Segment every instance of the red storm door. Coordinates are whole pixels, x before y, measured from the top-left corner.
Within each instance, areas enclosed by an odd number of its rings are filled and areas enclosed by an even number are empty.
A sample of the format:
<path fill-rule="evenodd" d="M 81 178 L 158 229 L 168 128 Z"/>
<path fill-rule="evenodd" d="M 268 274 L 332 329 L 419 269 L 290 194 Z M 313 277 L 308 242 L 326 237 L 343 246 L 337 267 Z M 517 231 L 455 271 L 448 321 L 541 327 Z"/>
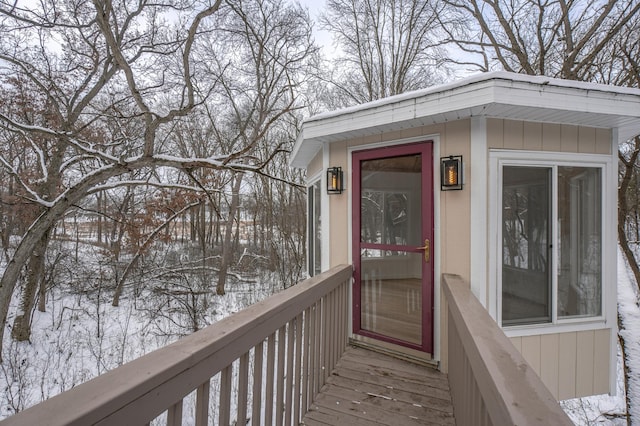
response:
<path fill-rule="evenodd" d="M 355 269 L 355 278 L 353 296 L 353 319 L 354 333 L 412 348 L 433 354 L 433 233 L 433 142 L 418 143 L 354 152 L 352 157 L 353 171 L 353 262 Z"/>

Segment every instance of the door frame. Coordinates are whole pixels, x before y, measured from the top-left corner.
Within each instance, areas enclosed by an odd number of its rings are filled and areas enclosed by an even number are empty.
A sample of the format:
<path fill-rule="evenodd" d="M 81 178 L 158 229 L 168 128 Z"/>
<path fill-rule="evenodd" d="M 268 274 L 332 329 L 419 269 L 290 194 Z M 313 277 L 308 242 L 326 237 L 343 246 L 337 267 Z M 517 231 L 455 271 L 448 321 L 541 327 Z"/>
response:
<path fill-rule="evenodd" d="M 412 349 L 431 355 L 436 360 L 440 352 L 438 343 L 440 336 L 439 304 L 440 292 L 438 275 L 439 269 L 439 257 L 440 237 L 437 225 L 439 221 L 439 199 L 436 184 L 436 178 L 438 174 L 437 163 L 439 152 L 439 139 L 437 135 L 429 135 L 420 137 L 367 145 L 350 147 L 348 153 L 350 186 L 354 189 L 349 199 L 350 234 L 349 251 L 354 266 L 354 280 L 351 293 L 351 330 L 353 334 Z M 356 153 L 372 152 L 372 158 L 384 158 L 387 149 L 390 157 L 421 153 L 425 144 L 430 145 L 430 151 L 424 154 L 430 155 L 431 159 L 423 163 L 423 168 L 430 167 L 432 173 L 422 173 L 422 187 L 430 189 L 425 198 L 423 189 L 421 200 L 421 212 L 431 209 L 430 214 L 423 226 L 432 228 L 422 232 L 421 241 L 426 234 L 430 237 L 431 251 L 429 264 L 422 263 L 423 278 L 422 335 L 422 343 L 419 345 L 364 330 L 360 326 L 360 310 L 356 308 L 356 299 L 360 297 L 359 288 L 357 284 L 358 275 L 355 267 L 360 261 L 359 253 L 355 252 L 355 243 L 360 241 L 360 217 L 356 218 L 353 213 L 359 212 L 360 194 L 360 187 L 356 188 L 355 169 L 357 165 L 353 158 Z M 412 150 L 412 146 L 418 149 Z"/>

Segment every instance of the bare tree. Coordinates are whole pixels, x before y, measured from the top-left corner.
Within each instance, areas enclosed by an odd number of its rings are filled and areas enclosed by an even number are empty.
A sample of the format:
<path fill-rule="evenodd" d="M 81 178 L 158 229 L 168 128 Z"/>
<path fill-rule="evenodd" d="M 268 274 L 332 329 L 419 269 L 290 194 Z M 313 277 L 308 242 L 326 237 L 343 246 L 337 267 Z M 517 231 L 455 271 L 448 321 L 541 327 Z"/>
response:
<path fill-rule="evenodd" d="M 449 25 L 442 26 L 448 32 L 448 40 L 465 53 L 464 58 L 455 60 L 456 64 L 468 67 L 473 70 L 488 71 L 499 69 L 533 75 L 544 75 L 574 80 L 593 81 L 593 77 L 606 54 L 629 30 L 628 24 L 635 19 L 640 11 L 640 3 L 634 0 L 548 0 L 544 1 L 464 0 L 445 0 L 451 7 L 446 18 Z"/>
<path fill-rule="evenodd" d="M 287 3 L 283 0 L 266 1 L 260 0 L 251 2 L 228 2 L 231 12 L 223 26 L 226 44 L 234 46 L 233 54 L 212 49 L 211 54 L 215 64 L 224 64 L 225 72 L 220 74 L 220 82 L 227 95 L 227 104 L 230 108 L 230 114 L 212 120 L 216 133 L 231 151 L 236 151 L 238 146 L 245 147 L 241 152 L 245 155 L 268 159 L 267 163 L 282 150 L 283 141 L 269 137 L 270 133 L 281 130 L 283 118 L 295 112 L 298 107 L 295 90 L 308 77 L 309 59 L 317 50 L 311 42 L 311 23 L 307 12 L 298 5 Z M 222 244 L 222 257 L 216 290 L 217 294 L 224 294 L 228 268 L 231 264 L 233 251 L 232 236 L 240 205 L 240 192 L 246 175 L 240 169 L 232 175 L 230 188 L 231 192 Z M 255 148 L 269 141 L 276 141 L 262 152 Z M 294 133 L 290 131 L 288 141 L 292 141 Z"/>
<path fill-rule="evenodd" d="M 37 120 L 27 120 L 22 112 L 0 103 L 0 131 L 3 136 L 20 140 L 31 163 L 37 166 L 35 177 L 25 173 L 23 160 L 0 155 L 0 164 L 19 189 L 20 196 L 39 212 L 25 231 L 0 280 L 0 343 L 4 331 L 10 300 L 22 270 L 32 264 L 32 258 L 45 250 L 52 229 L 68 210 L 80 205 L 86 197 L 123 186 L 171 186 L 169 169 L 190 177 L 193 170 L 204 169 L 238 172 L 262 173 L 263 160 L 251 155 L 253 147 L 276 121 L 283 111 L 294 108 L 294 100 L 290 95 L 297 81 L 285 70 L 298 65 L 310 51 L 301 44 L 280 46 L 280 50 L 267 50 L 265 45 L 258 47 L 263 54 L 254 66 L 266 64 L 266 70 L 274 72 L 285 84 L 269 86 L 274 80 L 259 80 L 257 94 L 245 107 L 235 141 L 226 152 L 212 152 L 203 157 L 176 155 L 173 135 L 176 124 L 208 102 L 214 109 L 229 108 L 225 103 L 232 97 L 242 97 L 242 93 L 230 91 L 230 83 L 221 84 L 230 57 L 216 64 L 218 72 L 212 73 L 210 49 L 217 37 L 223 38 L 228 31 L 219 27 L 226 17 L 262 3 L 258 1 L 224 3 L 220 0 L 162 0 L 154 2 L 49 0 L 23 6 L 12 1 L 0 0 L 0 87 L 11 86 L 11 79 L 17 76 L 24 82 L 24 90 L 44 105 L 31 105 L 37 112 Z M 190 183 L 191 190 L 200 191 L 203 184 Z M 261 24 L 281 28 L 283 24 L 264 21 Z M 264 90 L 271 90 L 280 97 L 269 96 Z M 230 50 L 219 42 L 216 48 Z M 215 14 L 220 16 L 217 20 L 208 19 Z M 241 110 L 230 105 L 235 114 Z"/>
<path fill-rule="evenodd" d="M 441 80 L 444 76 L 442 65 L 444 56 L 441 44 L 441 27 L 437 17 L 445 18 L 444 3 L 440 1 L 416 0 L 328 0 L 326 4 L 327 11 L 321 18 L 321 25 L 333 35 L 337 53 L 330 82 L 336 89 L 331 94 L 335 106 L 365 102 L 429 86 Z"/>

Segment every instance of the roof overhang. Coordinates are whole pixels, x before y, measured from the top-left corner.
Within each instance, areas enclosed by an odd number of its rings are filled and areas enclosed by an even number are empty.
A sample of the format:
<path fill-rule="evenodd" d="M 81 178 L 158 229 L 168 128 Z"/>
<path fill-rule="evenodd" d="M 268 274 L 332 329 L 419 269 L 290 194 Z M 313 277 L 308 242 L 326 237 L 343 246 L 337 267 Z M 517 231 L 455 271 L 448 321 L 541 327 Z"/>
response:
<path fill-rule="evenodd" d="M 305 168 L 324 144 L 422 126 L 443 123 L 477 116 L 562 124 L 579 125 L 618 130 L 618 141 L 622 142 L 640 134 L 640 90 L 621 87 L 502 72 L 480 74 L 452 83 L 403 94 L 332 112 L 320 114 L 309 118 L 304 121 L 293 150 L 290 162 L 293 167 Z"/>

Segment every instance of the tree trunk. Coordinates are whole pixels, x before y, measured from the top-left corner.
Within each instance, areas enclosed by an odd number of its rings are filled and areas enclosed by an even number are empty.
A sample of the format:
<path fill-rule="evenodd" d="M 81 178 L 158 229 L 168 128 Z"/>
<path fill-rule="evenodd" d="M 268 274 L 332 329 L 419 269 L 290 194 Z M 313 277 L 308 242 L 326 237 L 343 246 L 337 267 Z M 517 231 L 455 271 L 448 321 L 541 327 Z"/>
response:
<path fill-rule="evenodd" d="M 623 168 L 622 178 L 620 181 L 618 192 L 618 237 L 620 246 L 635 277 L 636 286 L 640 286 L 640 269 L 634 253 L 629 244 L 626 228 L 630 212 L 629 208 L 628 195 L 630 183 L 636 171 L 636 162 L 640 153 L 640 135 L 634 139 L 634 148 L 627 161 L 623 153 L 619 151 L 619 158 Z M 624 385 L 626 397 L 627 419 L 627 424 L 631 426 L 629 390 L 629 370 L 626 357 L 626 343 L 620 334 L 619 339 L 624 367 Z M 618 324 L 620 329 L 622 329 L 622 322 L 618 313 Z"/>
<path fill-rule="evenodd" d="M 233 232 L 233 227 L 237 210 L 238 210 L 240 202 L 240 197 L 239 193 L 244 173 L 236 173 L 234 177 L 235 179 L 233 184 L 231 201 L 228 214 L 227 223 L 225 228 L 224 239 L 222 249 L 222 260 L 218 277 L 218 282 L 216 288 L 216 294 L 220 295 L 224 295 L 226 282 L 227 272 L 233 256 L 232 238 Z"/>
<path fill-rule="evenodd" d="M 636 286 L 640 286 L 640 268 L 634 253 L 629 244 L 626 227 L 629 216 L 628 190 L 635 171 L 636 162 L 640 153 L 640 135 L 634 139 L 634 149 L 628 160 L 624 157 L 623 153 L 619 152 L 619 157 L 624 168 L 622 178 L 619 185 L 618 194 L 618 233 L 619 243 L 633 273 L 635 278 Z"/>
<path fill-rule="evenodd" d="M 41 283 L 44 281 L 45 257 L 47 247 L 49 239 L 49 232 L 47 232 L 36 246 L 33 251 L 30 257 L 27 268 L 27 278 L 22 296 L 21 307 L 21 314 L 17 315 L 14 321 L 11 334 L 14 339 L 20 341 L 25 341 L 29 340 L 31 331 L 30 327 L 33 310 L 36 298 L 41 287 Z"/>

